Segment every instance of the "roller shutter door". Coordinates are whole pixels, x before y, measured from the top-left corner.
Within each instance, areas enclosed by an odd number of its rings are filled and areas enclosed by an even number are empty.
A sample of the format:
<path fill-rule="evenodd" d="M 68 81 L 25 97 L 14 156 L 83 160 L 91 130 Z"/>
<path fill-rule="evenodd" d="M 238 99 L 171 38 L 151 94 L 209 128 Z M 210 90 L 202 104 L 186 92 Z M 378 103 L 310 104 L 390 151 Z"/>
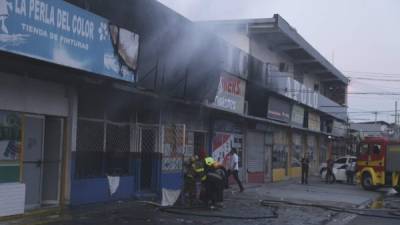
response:
<path fill-rule="evenodd" d="M 246 145 L 247 155 L 247 166 L 248 178 L 248 182 L 254 182 L 258 183 L 264 181 L 264 145 L 265 137 L 264 133 L 254 132 L 248 132 L 247 135 Z"/>

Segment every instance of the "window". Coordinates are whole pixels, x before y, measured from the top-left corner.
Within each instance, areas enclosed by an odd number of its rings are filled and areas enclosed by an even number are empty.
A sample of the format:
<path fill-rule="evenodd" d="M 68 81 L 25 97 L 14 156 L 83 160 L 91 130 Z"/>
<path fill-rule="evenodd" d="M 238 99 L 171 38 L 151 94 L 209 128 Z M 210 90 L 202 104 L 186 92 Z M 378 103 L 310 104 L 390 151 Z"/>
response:
<path fill-rule="evenodd" d="M 361 144 L 360 147 L 360 151 L 359 149 L 360 153 L 361 154 L 368 154 L 369 152 L 369 148 L 368 144 Z"/>
<path fill-rule="evenodd" d="M 0 111 L 0 183 L 5 182 L 17 182 L 19 179 L 19 171 L 20 167 L 19 162 L 21 154 L 21 147 L 22 143 L 21 139 L 22 127 L 22 115 L 14 112 Z"/>
<path fill-rule="evenodd" d="M 347 162 L 347 158 L 340 158 L 336 160 L 335 163 L 340 164 L 345 164 Z"/>
<path fill-rule="evenodd" d="M 314 84 L 314 91 L 319 91 L 319 84 L 315 83 L 317 84 Z"/>
<path fill-rule="evenodd" d="M 76 165 L 75 176 L 78 178 L 86 178 L 101 177 L 107 175 L 123 176 L 128 175 L 132 172 L 130 169 L 130 128 L 128 124 L 110 122 L 101 120 L 87 119 L 80 118 L 78 121 L 77 142 L 76 159 Z"/>
<path fill-rule="evenodd" d="M 379 144 L 375 144 L 374 146 L 373 144 L 372 150 L 373 154 L 379 155 L 381 151 L 381 145 Z"/>
<path fill-rule="evenodd" d="M 76 163 L 76 167 L 75 176 L 78 178 L 82 178 L 99 177 L 104 175 L 103 167 L 104 153 L 104 124 L 101 122 L 78 119 L 77 140 Z"/>

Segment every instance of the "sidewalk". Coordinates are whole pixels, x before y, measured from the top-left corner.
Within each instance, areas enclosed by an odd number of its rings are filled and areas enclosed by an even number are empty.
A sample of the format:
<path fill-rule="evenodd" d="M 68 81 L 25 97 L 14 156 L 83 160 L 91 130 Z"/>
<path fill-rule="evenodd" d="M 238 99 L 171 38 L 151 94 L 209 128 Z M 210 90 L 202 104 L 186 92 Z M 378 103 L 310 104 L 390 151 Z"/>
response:
<path fill-rule="evenodd" d="M 290 180 L 277 183 L 263 184 L 246 184 L 244 193 L 239 193 L 238 188 L 234 184 L 232 188 L 225 191 L 225 195 L 224 208 L 213 211 L 203 208 L 197 208 L 183 211 L 198 215 L 210 215 L 206 217 L 202 216 L 172 214 L 161 211 L 157 208 L 148 204 L 142 202 L 132 201 L 121 201 L 117 202 L 96 204 L 64 209 L 44 215 L 33 215 L 6 221 L 0 221 L 0 225 L 18 225 L 22 224 L 26 225 L 30 224 L 35 225 L 41 224 L 60 225 L 96 225 L 141 224 L 173 225 L 190 224 L 215 224 L 238 225 L 246 223 L 247 225 L 258 224 L 285 224 L 289 225 L 310 224 L 325 224 L 331 220 L 336 214 L 322 209 L 306 207 L 281 206 L 277 209 L 261 206 L 260 201 L 264 199 L 277 199 L 304 202 L 315 202 L 337 206 L 356 207 L 370 202 L 381 194 L 374 192 L 366 192 L 360 187 L 355 185 L 337 184 L 326 184 L 319 180 L 319 178 L 314 177 L 310 179 L 309 185 L 300 185 L 297 180 Z M 278 218 L 274 219 L 251 219 L 243 220 L 222 218 L 226 216 L 237 216 L 256 217 L 272 215 L 275 210 L 278 214 Z"/>
<path fill-rule="evenodd" d="M 308 184 L 304 185 L 300 183 L 300 179 L 293 179 L 281 182 L 268 184 L 263 187 L 257 189 L 257 194 L 261 196 L 271 197 L 280 199 L 325 202 L 329 204 L 336 204 L 356 206 L 367 204 L 381 195 L 381 193 L 377 192 L 365 191 L 358 185 L 350 185 L 343 183 L 326 184 L 318 177 L 310 177 Z"/>

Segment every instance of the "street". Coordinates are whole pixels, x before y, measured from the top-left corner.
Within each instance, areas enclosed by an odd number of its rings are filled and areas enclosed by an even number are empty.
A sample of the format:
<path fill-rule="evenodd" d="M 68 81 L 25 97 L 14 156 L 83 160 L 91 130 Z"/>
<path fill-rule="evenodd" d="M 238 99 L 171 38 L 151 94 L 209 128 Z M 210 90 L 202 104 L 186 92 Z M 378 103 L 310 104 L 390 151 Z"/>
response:
<path fill-rule="evenodd" d="M 147 202 L 139 201 L 117 201 L 111 204 L 99 204 L 74 207 L 65 210 L 59 213 L 51 213 L 45 216 L 39 215 L 11 221 L 4 221 L 0 224 L 5 225 L 34 224 L 49 224 L 53 225 L 60 224 L 66 225 L 111 224 L 166 224 L 170 225 L 195 224 L 212 224 L 233 225 L 245 223 L 249 225 L 268 224 L 285 224 L 290 225 L 313 224 L 318 225 L 327 224 L 331 225 L 340 224 L 395 224 L 399 220 L 366 217 L 332 211 L 326 208 L 294 205 L 294 204 L 315 205 L 321 205 L 329 207 L 337 207 L 351 209 L 368 207 L 378 199 L 385 199 L 378 210 L 385 208 L 394 208 L 400 206 L 400 201 L 397 195 L 384 196 L 386 191 L 376 192 L 365 191 L 359 186 L 339 183 L 333 184 L 326 184 L 316 177 L 312 177 L 309 185 L 299 184 L 297 179 L 270 184 L 248 184 L 244 193 L 240 193 L 235 186 L 225 191 L 224 208 L 211 211 L 202 207 L 184 208 L 180 207 L 163 209 L 157 207 Z M 288 204 L 278 203 L 282 201 L 292 203 Z"/>

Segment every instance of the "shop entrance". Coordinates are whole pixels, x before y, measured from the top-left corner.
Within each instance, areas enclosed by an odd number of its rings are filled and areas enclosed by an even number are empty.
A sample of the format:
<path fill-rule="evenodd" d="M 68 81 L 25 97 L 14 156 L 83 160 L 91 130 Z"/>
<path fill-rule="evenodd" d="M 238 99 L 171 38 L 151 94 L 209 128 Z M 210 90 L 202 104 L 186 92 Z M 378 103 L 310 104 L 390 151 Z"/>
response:
<path fill-rule="evenodd" d="M 205 149 L 206 143 L 206 134 L 201 132 L 194 132 L 194 154 L 200 156 L 204 156 L 206 153 L 206 147 Z"/>
<path fill-rule="evenodd" d="M 262 183 L 264 182 L 265 170 L 264 164 L 265 162 L 265 134 L 260 132 L 256 132 L 248 131 L 246 137 L 247 164 L 247 181 L 250 183 Z"/>
<path fill-rule="evenodd" d="M 153 169 L 155 164 L 155 159 L 154 157 L 156 152 L 157 140 L 157 130 L 154 128 L 150 128 L 140 127 L 140 146 L 141 158 L 140 181 L 140 191 L 150 191 L 152 187 L 152 180 L 154 173 Z"/>
<path fill-rule="evenodd" d="M 35 208 L 46 205 L 58 204 L 60 200 L 60 190 L 61 164 L 63 141 L 63 118 L 48 117 L 35 115 L 25 115 L 24 120 L 24 137 L 23 141 L 24 145 L 23 156 L 23 175 L 22 180 L 26 186 L 26 208 L 29 209 Z"/>

